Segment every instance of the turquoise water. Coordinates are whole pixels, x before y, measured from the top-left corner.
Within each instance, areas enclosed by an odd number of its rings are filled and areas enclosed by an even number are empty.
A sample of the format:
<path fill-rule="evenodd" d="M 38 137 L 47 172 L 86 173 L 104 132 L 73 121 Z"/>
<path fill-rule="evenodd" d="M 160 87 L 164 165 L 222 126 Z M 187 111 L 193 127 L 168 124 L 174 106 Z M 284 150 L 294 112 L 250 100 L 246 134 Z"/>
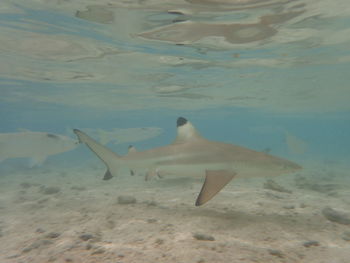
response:
<path fill-rule="evenodd" d="M 240 145 L 258 151 L 265 151 L 298 163 L 317 177 L 318 171 L 330 171 L 339 176 L 339 185 L 347 185 L 349 173 L 347 169 L 350 158 L 350 75 L 350 9 L 346 0 L 296 1 L 275 0 L 217 1 L 154 1 L 2 0 L 0 10 L 0 134 L 28 131 L 57 134 L 76 140 L 72 128 L 79 128 L 98 140 L 106 139 L 107 146 L 119 153 L 125 154 L 130 143 L 140 150 L 148 149 L 170 143 L 176 136 L 176 118 L 184 115 L 207 139 Z M 2 185 L 14 185 L 9 175 L 16 174 L 15 182 L 28 181 L 27 175 L 35 181 L 34 174 L 49 170 L 54 174 L 59 170 L 82 169 L 87 173 L 91 164 L 99 166 L 98 177 L 86 180 L 93 185 L 104 173 L 102 166 L 87 148 L 79 145 L 73 149 L 49 155 L 41 162 L 30 162 L 36 156 L 7 155 L 1 150 L 0 176 L 10 181 Z M 24 240 L 13 238 L 8 257 L 25 244 Z M 5 258 L 9 262 L 45 262 L 45 257 L 32 261 L 25 257 L 18 259 Z M 273 256 L 258 262 L 280 262 Z M 343 189 L 340 199 L 346 200 L 349 191 Z M 285 256 L 285 262 L 298 262 L 296 258 Z M 339 203 L 343 210 L 349 209 L 349 202 Z M 326 247 L 332 243 L 315 236 Z M 343 254 L 331 262 L 344 262 Z M 4 207 L 8 207 L 5 191 L 3 197 Z M 33 140 L 27 147 L 37 148 Z M 340 249 L 350 245 L 337 243 Z M 185 201 L 192 206 L 192 197 Z M 310 257 L 308 262 L 324 262 L 315 260 Z M 5 147 L 0 136 L 0 147 Z M 224 257 L 216 262 L 227 262 Z M 163 262 L 178 262 L 170 259 Z"/>
<path fill-rule="evenodd" d="M 268 146 L 278 153 L 285 153 L 283 142 L 284 131 L 288 131 L 308 143 L 307 158 L 349 159 L 349 91 L 348 87 L 349 55 L 347 32 L 348 16 L 339 3 L 304 4 L 279 1 L 266 1 L 266 7 L 255 6 L 253 2 L 240 5 L 223 4 L 210 11 L 207 5 L 183 3 L 165 3 L 160 6 L 152 4 L 112 4 L 106 7 L 103 3 L 87 10 L 86 3 L 51 1 L 5 1 L 0 15 L 1 33 L 1 132 L 13 132 L 20 128 L 36 131 L 66 132 L 68 127 L 88 127 L 97 128 L 159 126 L 172 134 L 176 117 L 184 115 L 196 123 L 207 136 L 260 149 Z M 230 24 L 249 25 L 268 16 L 279 17 L 280 22 L 267 25 L 275 30 L 275 35 L 253 41 L 241 37 L 241 43 L 230 43 L 222 37 L 207 36 L 194 41 L 185 37 L 171 38 L 175 33 L 165 28 L 162 33 L 166 41 L 141 37 L 143 33 L 175 25 L 181 30 L 181 25 L 188 23 Z M 166 10 L 183 10 L 189 14 L 170 13 Z M 262 126 L 270 127 L 270 131 L 257 131 Z M 83 19 L 76 16 L 77 10 L 86 15 Z M 98 23 L 100 17 L 110 18 L 104 23 Z M 187 21 L 174 23 L 175 18 Z"/>

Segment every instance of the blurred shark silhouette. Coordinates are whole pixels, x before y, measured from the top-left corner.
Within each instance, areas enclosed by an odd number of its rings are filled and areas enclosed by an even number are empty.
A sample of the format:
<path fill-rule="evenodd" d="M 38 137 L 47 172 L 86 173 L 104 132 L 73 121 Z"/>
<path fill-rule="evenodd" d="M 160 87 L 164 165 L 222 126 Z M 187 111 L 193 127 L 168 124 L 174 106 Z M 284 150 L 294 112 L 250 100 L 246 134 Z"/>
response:
<path fill-rule="evenodd" d="M 84 133 L 76 129 L 74 131 L 81 142 L 86 144 L 107 166 L 107 171 L 104 176 L 105 181 L 117 175 L 119 166 L 127 166 L 133 175 L 135 170 L 142 169 L 147 169 L 146 179 L 156 175 L 162 178 L 162 175 L 169 174 L 185 176 L 201 176 L 205 175 L 205 181 L 195 203 L 196 206 L 200 206 L 208 201 L 212 198 L 228 183 L 235 177 L 270 176 L 274 176 L 294 172 L 302 167 L 290 161 L 261 152 L 259 152 L 235 145 L 218 142 L 210 141 L 202 137 L 191 123 L 183 117 L 177 118 L 177 136 L 174 142 L 169 145 L 140 152 L 136 151 L 135 147 L 130 147 L 128 154 L 124 156 L 120 156 L 94 140 Z"/>
<path fill-rule="evenodd" d="M 24 130 L 20 132 L 10 133 L 0 133 L 0 162 L 3 160 L 13 158 L 31 158 L 31 166 L 41 165 L 45 161 L 48 156 L 57 154 L 72 150 L 77 147 L 78 141 L 63 135 L 55 134 L 44 132 L 36 132 Z"/>

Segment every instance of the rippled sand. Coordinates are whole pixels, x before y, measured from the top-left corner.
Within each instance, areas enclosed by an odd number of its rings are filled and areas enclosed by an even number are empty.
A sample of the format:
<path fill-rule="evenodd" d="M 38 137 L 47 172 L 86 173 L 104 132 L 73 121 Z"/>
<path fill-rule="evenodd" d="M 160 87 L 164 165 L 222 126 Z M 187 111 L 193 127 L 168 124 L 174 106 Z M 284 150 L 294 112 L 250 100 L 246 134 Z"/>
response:
<path fill-rule="evenodd" d="M 234 180 L 218 195 L 206 205 L 202 207 L 195 207 L 194 202 L 202 182 L 186 178 L 167 178 L 145 182 L 141 176 L 122 176 L 112 181 L 106 182 L 101 180 L 102 169 L 98 168 L 84 167 L 80 169 L 64 169 L 46 168 L 2 174 L 0 178 L 0 208 L 1 212 L 0 223 L 0 261 L 4 263 L 21 262 L 159 262 L 311 262 L 319 263 L 346 262 L 350 256 L 349 225 L 331 221 L 325 217 L 322 211 L 325 207 L 331 207 L 347 216 L 350 211 L 349 181 L 344 176 L 347 172 L 315 167 L 297 175 L 276 177 L 273 181 L 281 187 L 282 191 L 271 190 L 265 179 Z M 117 201 L 120 196 L 129 197 L 131 204 L 122 204 Z M 131 196 L 137 200 L 134 204 Z"/>

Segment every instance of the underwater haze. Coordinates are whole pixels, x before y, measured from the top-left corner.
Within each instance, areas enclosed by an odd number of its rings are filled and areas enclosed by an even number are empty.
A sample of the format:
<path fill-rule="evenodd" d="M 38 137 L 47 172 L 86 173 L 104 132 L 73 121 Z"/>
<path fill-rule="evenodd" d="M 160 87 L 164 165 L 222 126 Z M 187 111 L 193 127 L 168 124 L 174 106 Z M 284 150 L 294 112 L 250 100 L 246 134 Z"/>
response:
<path fill-rule="evenodd" d="M 347 0 L 99 0 L 0 0 L 0 263 L 53 262 L 103 263 L 172 262 L 267 262 L 348 263 L 350 255 L 350 6 Z M 201 177 L 193 177 L 190 172 L 174 176 L 166 171 L 159 172 L 158 162 L 139 172 L 130 167 L 121 167 L 111 180 L 103 180 L 109 160 L 94 143 L 77 137 L 72 129 L 78 129 L 109 149 L 126 159 L 134 153 L 156 148 L 162 156 L 178 165 L 161 147 L 186 138 L 187 148 L 179 157 L 194 168 L 201 161 L 205 168 L 215 158 L 220 165 L 229 157 L 219 155 L 217 149 L 223 145 L 202 144 L 203 154 L 193 163 L 192 135 L 200 135 L 208 140 L 244 147 L 229 153 L 235 161 L 230 168 L 234 178 L 209 202 L 197 207 L 194 202 L 209 180 L 207 168 Z M 272 156 L 293 162 L 299 169 L 272 178 Z M 240 176 L 235 163 L 250 169 L 261 156 L 265 161 L 254 171 L 255 177 Z M 251 150 L 249 159 L 239 159 L 246 148 Z M 185 118 L 191 125 L 191 129 L 183 128 Z"/>

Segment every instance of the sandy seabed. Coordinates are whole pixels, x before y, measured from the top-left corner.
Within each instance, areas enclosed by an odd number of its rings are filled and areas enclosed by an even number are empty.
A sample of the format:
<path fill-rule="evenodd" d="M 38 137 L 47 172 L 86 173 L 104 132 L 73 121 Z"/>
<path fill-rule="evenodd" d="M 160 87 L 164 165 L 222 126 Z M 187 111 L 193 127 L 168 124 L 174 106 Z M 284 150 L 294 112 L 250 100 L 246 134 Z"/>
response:
<path fill-rule="evenodd" d="M 0 263 L 76 262 L 83 263 L 191 262 L 196 263 L 215 262 L 269 262 L 348 263 L 350 258 L 350 215 L 350 181 L 348 172 L 314 167 L 297 174 L 272 178 L 280 189 L 273 189 L 275 184 L 266 184 L 268 178 L 240 179 L 234 180 L 213 199 L 202 207 L 195 207 L 194 202 L 202 184 L 200 180 L 188 178 L 166 178 L 145 182 L 141 176 L 120 176 L 109 181 L 102 181 L 103 168 L 86 166 L 81 168 L 63 169 L 44 167 L 25 171 L 3 172 L 0 177 Z M 327 207 L 344 216 L 340 219 L 325 216 L 324 211 Z"/>

